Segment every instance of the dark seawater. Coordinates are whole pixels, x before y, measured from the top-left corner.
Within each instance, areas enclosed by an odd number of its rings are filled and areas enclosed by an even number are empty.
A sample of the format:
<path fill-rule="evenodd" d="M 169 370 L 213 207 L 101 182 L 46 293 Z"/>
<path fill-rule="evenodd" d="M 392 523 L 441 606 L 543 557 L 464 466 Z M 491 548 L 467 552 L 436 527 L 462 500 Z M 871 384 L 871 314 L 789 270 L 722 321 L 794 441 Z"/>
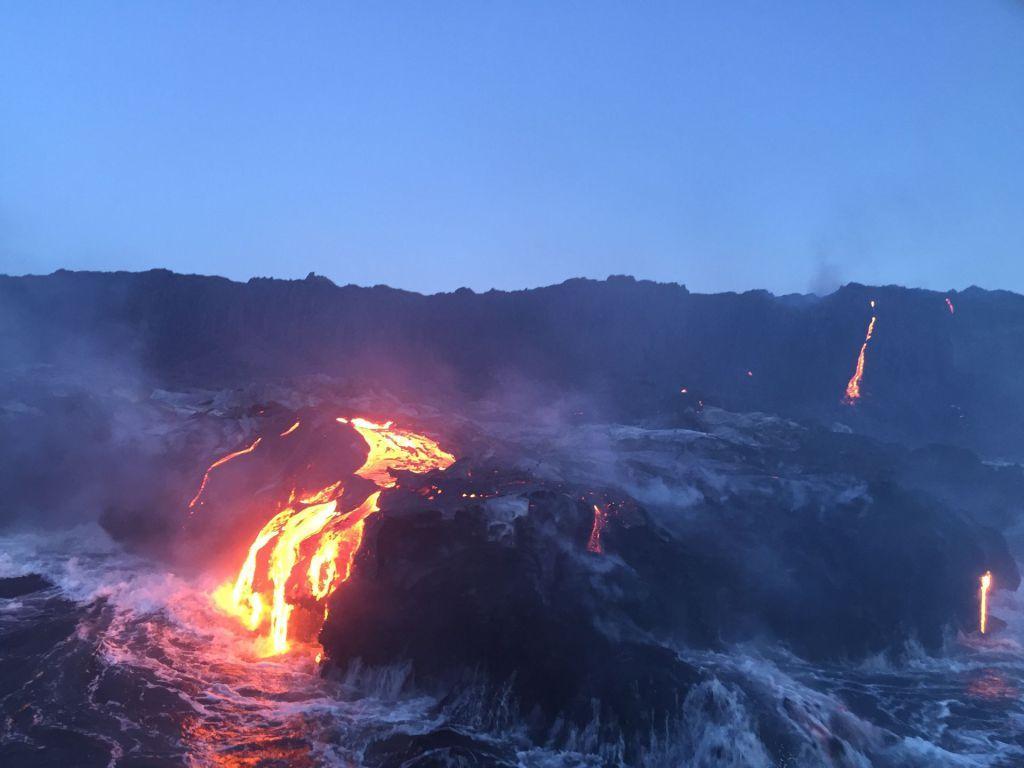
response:
<path fill-rule="evenodd" d="M 552 750 L 531 746 L 511 723 L 499 732 L 486 732 L 464 719 L 454 723 L 435 699 L 409 694 L 410 670 L 403 666 L 370 672 L 354 669 L 343 679 L 321 678 L 312 645 L 278 660 L 253 657 L 251 638 L 210 606 L 208 584 L 190 584 L 120 550 L 97 530 L 83 529 L 59 536 L 19 535 L 0 538 L 0 579 L 35 573 L 44 575 L 53 586 L 14 597 L 0 597 L 0 766 L 361 766 L 380 762 L 371 744 L 398 735 L 444 734 L 437 743 L 465 742 L 478 762 L 451 763 L 453 751 L 441 749 L 432 765 L 451 765 L 596 766 L 608 764 L 583 732 L 576 749 Z M 988 638 L 954 638 L 942 659 L 912 651 L 899 666 L 882 659 L 848 665 L 811 665 L 785 654 L 743 647 L 728 653 L 680 651 L 707 679 L 686 697 L 685 745 L 668 739 L 644 761 L 647 766 L 757 766 L 1024 766 L 1024 615 L 1020 595 L 996 594 L 992 611 L 1008 625 Z"/>

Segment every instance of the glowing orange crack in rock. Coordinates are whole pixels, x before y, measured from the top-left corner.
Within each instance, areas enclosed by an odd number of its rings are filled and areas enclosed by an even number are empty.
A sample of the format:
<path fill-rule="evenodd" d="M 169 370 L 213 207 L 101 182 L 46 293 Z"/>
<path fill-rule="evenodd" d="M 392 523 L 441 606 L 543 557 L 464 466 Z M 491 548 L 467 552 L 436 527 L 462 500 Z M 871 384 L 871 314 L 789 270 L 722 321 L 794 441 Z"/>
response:
<path fill-rule="evenodd" d="M 190 502 L 188 506 L 190 510 L 196 505 L 203 493 L 209 479 L 210 474 L 214 469 L 227 463 L 236 458 L 253 452 L 258 446 L 262 440 L 262 437 L 257 437 L 255 441 L 247 448 L 227 454 L 211 464 L 206 471 L 202 479 L 197 492 Z"/>

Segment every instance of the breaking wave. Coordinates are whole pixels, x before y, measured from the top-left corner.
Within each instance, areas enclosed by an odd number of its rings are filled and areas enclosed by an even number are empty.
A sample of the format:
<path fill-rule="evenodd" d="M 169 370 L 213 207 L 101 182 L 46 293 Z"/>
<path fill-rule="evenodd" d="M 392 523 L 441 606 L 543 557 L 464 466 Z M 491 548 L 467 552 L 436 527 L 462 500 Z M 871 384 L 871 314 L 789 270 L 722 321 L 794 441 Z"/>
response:
<path fill-rule="evenodd" d="M 380 745 L 413 738 L 428 739 L 438 764 L 460 765 L 461 754 L 491 755 L 480 764 L 536 767 L 613 765 L 622 761 L 620 747 L 596 742 L 596 730 L 579 732 L 557 749 L 529 743 L 516 723 L 515 711 L 481 692 L 446 701 L 416 692 L 414 673 L 407 663 L 376 669 L 353 664 L 343 676 L 321 677 L 313 646 L 274 660 L 255 658 L 250 637 L 210 605 L 207 584 L 194 584 L 125 552 L 97 528 L 80 528 L 62 535 L 13 535 L 0 540 L 0 579 L 41 573 L 53 586 L 0 602 L 0 634 L 9 664 L 17 664 L 24 672 L 3 674 L 1 751 L 13 765 L 42 749 L 66 755 L 72 765 L 142 765 L 148 760 L 171 764 L 245 766 L 273 760 L 293 766 L 383 764 Z M 859 664 L 811 665 L 783 652 L 746 647 L 718 653 L 680 650 L 679 654 L 703 674 L 681 703 L 682 718 L 651 737 L 651 748 L 638 761 L 645 768 L 681 765 L 704 767 L 776 766 L 1012 766 L 1024 762 L 1024 659 L 1019 641 L 1023 625 L 1020 592 L 1001 596 L 995 610 L 1009 625 L 999 639 L 955 639 L 946 655 L 936 659 L 912 648 L 898 662 L 882 656 Z"/>

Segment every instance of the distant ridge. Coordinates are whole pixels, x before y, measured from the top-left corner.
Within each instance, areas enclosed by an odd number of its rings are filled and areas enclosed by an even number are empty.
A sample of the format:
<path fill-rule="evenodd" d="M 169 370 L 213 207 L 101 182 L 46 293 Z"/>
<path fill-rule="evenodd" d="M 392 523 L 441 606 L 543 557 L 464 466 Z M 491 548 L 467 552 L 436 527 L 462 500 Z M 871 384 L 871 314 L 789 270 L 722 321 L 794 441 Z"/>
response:
<path fill-rule="evenodd" d="M 677 414 L 702 402 L 739 410 L 761 410 L 919 444 L 942 442 L 966 446 L 992 457 L 1024 457 L 1024 296 L 974 287 L 955 293 L 851 283 L 826 296 L 773 294 L 758 290 L 741 293 L 696 294 L 681 285 L 614 276 L 606 280 L 574 279 L 543 288 L 477 293 L 467 289 L 429 295 L 385 287 L 340 286 L 314 273 L 299 281 L 256 277 L 246 282 L 159 270 L 138 273 L 58 271 L 47 276 L 0 277 L 0 324 L 6 365 L 71 365 L 84 354 L 127 359 L 149 375 L 187 385 L 227 384 L 321 373 L 344 378 L 357 386 L 382 388 L 421 397 L 478 399 L 525 387 L 542 397 L 573 396 L 618 419 L 638 419 Z M 866 357 L 862 400 L 852 407 L 841 402 L 871 312 L 869 301 L 877 300 L 877 329 Z"/>

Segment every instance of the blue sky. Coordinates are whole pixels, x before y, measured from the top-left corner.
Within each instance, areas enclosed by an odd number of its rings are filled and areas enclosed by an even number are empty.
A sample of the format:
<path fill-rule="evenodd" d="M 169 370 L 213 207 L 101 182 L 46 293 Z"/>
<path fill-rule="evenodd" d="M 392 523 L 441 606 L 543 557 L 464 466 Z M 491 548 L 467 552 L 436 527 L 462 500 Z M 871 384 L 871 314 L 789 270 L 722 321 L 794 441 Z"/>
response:
<path fill-rule="evenodd" d="M 974 284 L 1024 291 L 1024 4 L 1018 0 L 790 1 L 786 2 L 228 3 L 3 2 L 0 29 L 0 273 L 161 267 L 230 277 L 326 275 L 339 283 L 386 284 L 422 291 L 527 287 L 615 273 L 687 283 L 693 290 L 821 291 L 850 280 L 955 289 Z"/>

